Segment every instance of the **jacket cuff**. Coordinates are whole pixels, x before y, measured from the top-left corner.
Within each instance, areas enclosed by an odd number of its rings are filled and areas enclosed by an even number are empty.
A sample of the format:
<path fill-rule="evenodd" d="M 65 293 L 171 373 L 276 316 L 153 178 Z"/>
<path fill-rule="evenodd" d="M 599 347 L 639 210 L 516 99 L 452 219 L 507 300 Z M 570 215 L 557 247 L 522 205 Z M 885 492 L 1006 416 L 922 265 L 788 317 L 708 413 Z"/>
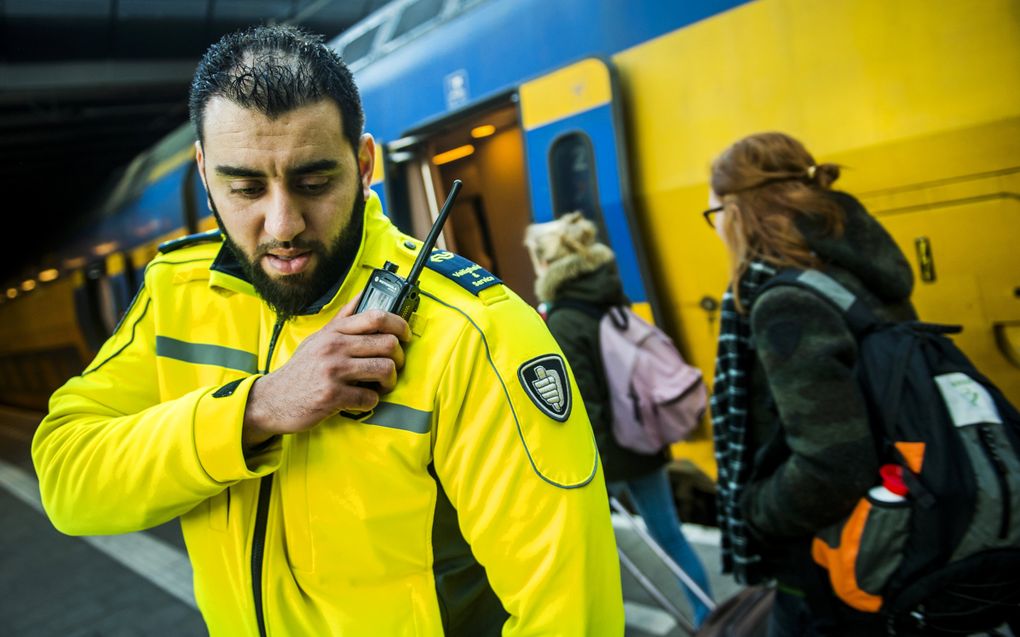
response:
<path fill-rule="evenodd" d="M 249 457 L 245 457 L 242 444 L 242 433 L 245 410 L 251 387 L 260 376 L 253 375 L 211 391 L 199 399 L 195 413 L 195 441 L 199 459 L 204 469 L 213 480 L 222 483 L 230 483 L 245 479 L 260 477 L 274 471 L 280 464 L 282 444 L 279 437 L 273 438 Z"/>

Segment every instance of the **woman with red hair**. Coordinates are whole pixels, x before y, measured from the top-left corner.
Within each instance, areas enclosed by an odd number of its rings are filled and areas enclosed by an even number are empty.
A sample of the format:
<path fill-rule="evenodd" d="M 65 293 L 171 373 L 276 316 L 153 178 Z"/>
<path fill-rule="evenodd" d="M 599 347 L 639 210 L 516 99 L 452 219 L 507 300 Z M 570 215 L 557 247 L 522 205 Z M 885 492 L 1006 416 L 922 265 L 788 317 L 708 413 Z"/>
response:
<path fill-rule="evenodd" d="M 781 268 L 820 269 L 864 301 L 881 320 L 896 321 L 916 318 L 909 299 L 914 280 L 909 263 L 890 236 L 853 196 L 830 188 L 841 172 L 836 164 L 818 164 L 801 143 L 786 134 L 772 132 L 742 138 L 721 153 L 712 164 L 710 207 L 703 215 L 721 236 L 730 257 L 731 284 L 724 297 L 712 405 L 718 476 L 718 497 L 724 568 L 746 585 L 775 579 L 778 591 L 769 626 L 769 636 L 885 635 L 879 618 L 854 611 L 836 599 L 822 570 L 812 562 L 810 547 L 814 533 L 846 516 L 875 480 L 879 469 L 865 403 L 855 378 L 857 343 L 839 310 L 813 292 L 793 286 L 776 286 L 757 293 Z"/>

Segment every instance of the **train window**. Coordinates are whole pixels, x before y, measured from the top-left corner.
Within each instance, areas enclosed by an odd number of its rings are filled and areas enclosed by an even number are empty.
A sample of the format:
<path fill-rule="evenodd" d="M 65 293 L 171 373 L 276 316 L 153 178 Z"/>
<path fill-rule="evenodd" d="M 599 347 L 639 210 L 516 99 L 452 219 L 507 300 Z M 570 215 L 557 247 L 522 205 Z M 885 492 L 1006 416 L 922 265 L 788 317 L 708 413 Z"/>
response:
<path fill-rule="evenodd" d="M 581 132 L 574 132 L 562 136 L 553 143 L 550 149 L 550 179 L 553 203 L 553 213 L 557 218 L 570 212 L 579 211 L 587 218 L 594 222 L 599 229 L 602 241 L 606 242 L 607 236 L 599 204 L 593 147 L 587 135 Z"/>
<path fill-rule="evenodd" d="M 342 57 L 345 63 L 349 65 L 358 60 L 368 55 L 372 50 L 375 37 L 379 29 L 379 25 L 368 30 L 361 35 L 351 41 L 343 48 Z"/>
<path fill-rule="evenodd" d="M 390 39 L 395 39 L 409 32 L 440 14 L 443 6 L 444 0 L 419 0 L 407 6 L 402 13 Z"/>

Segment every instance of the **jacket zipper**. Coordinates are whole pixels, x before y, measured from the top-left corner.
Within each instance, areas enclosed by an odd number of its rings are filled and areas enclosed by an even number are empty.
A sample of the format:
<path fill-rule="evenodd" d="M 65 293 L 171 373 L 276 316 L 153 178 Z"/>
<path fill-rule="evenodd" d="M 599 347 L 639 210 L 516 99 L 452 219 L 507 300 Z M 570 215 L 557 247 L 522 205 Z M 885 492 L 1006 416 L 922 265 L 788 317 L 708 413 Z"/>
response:
<path fill-rule="evenodd" d="M 987 425 L 979 425 L 979 439 L 994 468 L 996 477 L 998 481 L 1000 490 L 1001 513 L 999 539 L 1005 539 L 1008 534 L 1011 518 L 1011 493 L 1007 477 L 1007 471 L 995 445 Z"/>
<path fill-rule="evenodd" d="M 261 580 L 263 564 L 265 536 L 269 505 L 272 488 L 273 477 L 271 473 L 263 478 L 260 485 L 253 539 L 251 568 L 255 610 L 260 637 L 266 637 L 267 633 L 265 624 Z"/>
<path fill-rule="evenodd" d="M 253 596 L 256 616 L 260 637 L 267 637 L 264 613 L 262 587 L 261 582 L 263 569 L 265 537 L 270 500 L 273 482 L 273 475 L 269 474 L 261 479 L 254 527 L 251 560 L 251 567 Z M 269 345 L 265 364 L 262 374 L 268 374 L 273 353 L 284 322 L 278 319 L 275 324 Z"/>

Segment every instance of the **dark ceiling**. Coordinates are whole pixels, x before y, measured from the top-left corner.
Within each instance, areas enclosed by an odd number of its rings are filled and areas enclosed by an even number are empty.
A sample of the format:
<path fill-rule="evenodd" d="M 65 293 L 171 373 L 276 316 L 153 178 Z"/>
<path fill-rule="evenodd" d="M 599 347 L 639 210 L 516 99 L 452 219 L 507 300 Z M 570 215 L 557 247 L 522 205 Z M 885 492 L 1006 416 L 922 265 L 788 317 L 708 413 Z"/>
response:
<path fill-rule="evenodd" d="M 26 275 L 29 267 L 79 226 L 106 184 L 137 154 L 187 120 L 187 87 L 198 60 L 207 47 L 223 34 L 249 25 L 272 22 L 297 24 L 329 40 L 389 0 L 0 0 L 0 179 L 8 227 L 5 256 L 0 265 L 0 285 Z"/>

